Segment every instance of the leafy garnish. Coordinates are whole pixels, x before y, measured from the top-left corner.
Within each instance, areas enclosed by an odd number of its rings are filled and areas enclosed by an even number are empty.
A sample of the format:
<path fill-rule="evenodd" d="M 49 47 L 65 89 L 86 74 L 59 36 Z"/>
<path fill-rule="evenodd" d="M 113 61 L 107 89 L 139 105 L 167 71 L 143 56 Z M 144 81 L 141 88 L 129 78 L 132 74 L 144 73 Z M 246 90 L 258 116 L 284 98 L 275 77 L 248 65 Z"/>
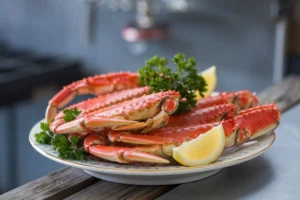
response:
<path fill-rule="evenodd" d="M 55 135 L 52 142 L 51 143 L 53 147 L 53 149 L 59 152 L 59 157 L 63 159 L 74 159 L 81 160 L 85 159 L 85 152 L 83 148 L 84 147 L 78 148 L 79 137 L 71 136 L 70 141 L 69 141 L 65 135 Z"/>
<path fill-rule="evenodd" d="M 36 140 L 38 143 L 45 144 L 49 144 L 51 143 L 52 135 L 53 137 L 53 132 L 50 130 L 49 125 L 48 123 L 41 122 L 40 125 L 40 127 L 42 131 L 39 133 L 35 134 Z"/>
<path fill-rule="evenodd" d="M 38 143 L 45 144 L 50 144 L 52 138 L 47 133 L 42 131 L 42 132 L 35 134 L 36 140 Z"/>
<path fill-rule="evenodd" d="M 66 109 L 62 112 L 65 114 L 64 119 L 65 122 L 68 122 L 73 120 L 83 111 L 80 111 L 76 108 L 78 107 L 73 107 L 75 108 L 71 108 L 70 110 L 68 109 Z"/>
<path fill-rule="evenodd" d="M 171 68 L 167 66 L 168 62 L 166 58 L 162 57 L 155 56 L 150 59 L 146 62 L 145 66 L 139 70 L 139 85 L 144 86 L 149 85 L 151 88 L 150 92 L 157 92 L 161 91 L 174 90 L 180 92 L 181 98 L 182 98 L 176 111 L 175 114 L 185 112 L 190 110 L 196 106 L 196 98 L 195 91 L 199 91 L 200 96 L 204 96 L 203 92 L 207 91 L 207 84 L 205 80 L 202 76 L 198 74 L 196 67 L 196 63 L 193 57 L 186 59 L 185 54 L 177 53 L 172 60 L 176 67 L 177 71 L 173 72 Z"/>
<path fill-rule="evenodd" d="M 48 123 L 44 122 L 41 122 L 40 124 L 40 128 L 44 131 L 50 131 L 50 127 Z"/>
<path fill-rule="evenodd" d="M 82 142 L 80 142 L 79 137 L 71 136 L 69 141 L 67 137 L 68 136 L 63 135 L 55 134 L 51 131 L 48 123 L 41 122 L 39 127 L 43 130 L 39 133 L 35 134 L 36 140 L 38 143 L 52 145 L 53 149 L 59 152 L 59 157 L 63 159 L 74 159 L 81 160 L 85 159 L 86 155 L 86 151 L 84 150 Z"/>

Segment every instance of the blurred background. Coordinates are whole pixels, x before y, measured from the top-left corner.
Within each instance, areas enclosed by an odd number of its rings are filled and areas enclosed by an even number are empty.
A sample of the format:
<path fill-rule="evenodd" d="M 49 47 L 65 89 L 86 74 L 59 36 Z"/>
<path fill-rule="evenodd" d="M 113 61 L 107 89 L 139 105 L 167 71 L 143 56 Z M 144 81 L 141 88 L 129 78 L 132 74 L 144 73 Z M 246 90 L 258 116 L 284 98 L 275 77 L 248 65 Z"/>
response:
<path fill-rule="evenodd" d="M 0 194 L 8 190 L 45 175 L 63 166 L 43 157 L 33 150 L 28 141 L 28 134 L 32 126 L 43 118 L 48 101 L 61 87 L 75 80 L 91 75 L 123 70 L 135 71 L 143 66 L 144 61 L 155 55 L 164 56 L 170 59 L 178 52 L 195 57 L 199 71 L 216 64 L 219 81 L 216 90 L 227 91 L 249 89 L 258 92 L 292 73 L 299 73 L 300 49 L 300 10 L 299 1 L 287 0 L 62 0 L 0 0 Z"/>

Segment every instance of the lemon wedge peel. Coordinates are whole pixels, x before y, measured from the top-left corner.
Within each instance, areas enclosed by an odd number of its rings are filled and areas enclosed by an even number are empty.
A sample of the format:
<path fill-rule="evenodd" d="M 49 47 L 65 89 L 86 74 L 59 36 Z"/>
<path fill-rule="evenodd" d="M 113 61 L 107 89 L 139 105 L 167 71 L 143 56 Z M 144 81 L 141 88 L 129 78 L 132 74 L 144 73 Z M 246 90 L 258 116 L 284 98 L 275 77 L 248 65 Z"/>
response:
<path fill-rule="evenodd" d="M 173 158 L 178 162 L 183 165 L 188 166 L 196 166 L 209 164 L 217 160 L 223 151 L 225 146 L 225 136 L 223 128 L 224 126 L 220 125 L 213 128 L 204 134 L 199 135 L 198 137 L 194 139 L 184 143 L 180 146 L 173 149 Z"/>
<path fill-rule="evenodd" d="M 207 91 L 202 94 L 204 94 L 204 98 L 210 96 L 211 94 L 215 89 L 217 85 L 218 79 L 217 77 L 216 66 L 211 66 L 213 67 L 208 68 L 205 70 L 199 73 L 205 80 L 207 84 Z M 196 91 L 196 97 L 197 99 L 201 99 L 202 98 L 199 93 L 200 92 Z"/>

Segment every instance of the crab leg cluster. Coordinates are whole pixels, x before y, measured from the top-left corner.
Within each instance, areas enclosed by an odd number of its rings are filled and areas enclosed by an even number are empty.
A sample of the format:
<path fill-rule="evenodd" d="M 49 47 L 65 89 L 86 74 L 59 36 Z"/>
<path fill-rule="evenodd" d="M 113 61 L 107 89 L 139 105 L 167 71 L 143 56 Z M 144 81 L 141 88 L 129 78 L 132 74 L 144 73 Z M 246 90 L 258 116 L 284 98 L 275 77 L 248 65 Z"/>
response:
<path fill-rule="evenodd" d="M 180 95 L 178 92 L 172 91 L 166 91 L 143 96 L 102 108 L 79 117 L 72 121 L 63 123 L 63 119 L 60 119 L 51 123 L 50 127 L 53 132 L 59 134 L 65 134 L 76 133 L 86 131 L 101 131 L 106 129 L 121 130 L 138 130 L 143 129 L 142 132 L 146 132 L 160 127 L 167 123 L 168 118 L 177 108 Z"/>
<path fill-rule="evenodd" d="M 116 91 L 120 91 L 126 89 L 134 88 L 138 87 L 138 74 L 129 72 L 120 72 L 116 73 L 113 73 L 101 75 L 97 75 L 92 77 L 90 77 L 74 82 L 71 84 L 66 86 L 60 91 L 50 100 L 46 112 L 45 120 L 49 123 L 53 120 L 57 113 L 59 109 L 67 105 L 70 101 L 74 99 L 76 95 L 89 94 L 100 95 L 110 93 Z"/>
<path fill-rule="evenodd" d="M 148 162 L 161 163 L 158 158 L 154 159 L 149 157 L 148 154 L 155 155 L 161 158 L 171 157 L 173 153 L 173 148 L 179 146 L 184 142 L 194 139 L 200 135 L 205 133 L 214 127 L 220 124 L 223 126 L 226 138 L 225 148 L 236 146 L 265 134 L 273 130 L 279 125 L 280 117 L 280 110 L 273 104 L 255 107 L 239 113 L 235 118 L 203 124 L 197 124 L 179 127 L 166 127 L 152 131 L 146 134 L 134 133 L 127 131 L 111 131 L 107 134 L 107 138 L 112 144 L 116 143 L 128 146 L 122 148 L 122 152 L 141 151 L 139 152 L 147 154 L 143 156 L 148 158 Z M 104 157 L 107 152 L 107 144 L 104 139 L 102 144 L 90 142 L 85 144 L 85 149 L 92 154 L 102 158 L 121 163 L 126 162 L 126 160 L 119 159 L 119 151 L 110 151 L 111 156 L 110 159 Z M 91 135 L 86 138 L 86 141 L 93 141 L 93 137 L 99 137 L 96 135 Z M 129 147 L 129 144 L 136 146 L 134 147 Z"/>
<path fill-rule="evenodd" d="M 225 147 L 231 147 L 235 145 L 241 144 L 249 140 L 249 139 L 253 139 L 259 136 L 265 132 L 272 130 L 278 126 L 280 117 L 278 108 L 271 104 L 272 105 L 261 106 L 253 108 L 247 110 L 247 112 L 242 112 L 238 115 L 232 119 L 210 123 L 202 124 L 196 124 L 188 126 L 178 127 L 167 127 L 163 128 L 150 132 L 145 135 L 123 131 L 124 132 L 110 131 L 108 135 L 108 139 L 112 142 L 122 142 L 132 144 L 146 145 L 157 144 L 163 145 L 168 144 L 175 144 L 177 145 L 183 142 L 188 141 L 197 137 L 201 134 L 204 134 L 212 128 L 222 123 L 225 133 L 226 139 L 226 143 Z"/>
<path fill-rule="evenodd" d="M 148 92 L 150 88 L 148 87 L 140 87 L 142 88 L 137 88 L 125 90 L 120 91 L 104 95 L 87 100 L 74 105 L 69 106 L 67 109 L 71 109 L 75 107 L 82 112 L 80 114 L 78 117 L 83 117 L 87 115 L 87 114 L 91 114 L 96 112 L 103 108 L 108 107 L 117 103 L 127 101 L 125 100 L 130 100 L 136 97 L 140 97 Z M 64 118 L 64 114 L 61 110 L 56 116 L 51 124 L 51 128 L 53 132 L 57 133 L 55 129 L 62 125 L 65 124 Z"/>
<path fill-rule="evenodd" d="M 205 133 L 216 126 L 222 124 L 226 138 L 225 147 L 233 147 L 273 131 L 278 126 L 280 119 L 280 110 L 273 104 L 258 106 L 258 100 L 255 95 L 249 91 L 228 92 L 198 100 L 195 108 L 189 112 L 177 115 L 171 115 L 176 111 L 180 98 L 180 93 L 173 91 L 167 91 L 149 94 L 150 87 L 138 87 L 137 80 L 137 74 L 123 72 L 106 75 L 96 76 L 72 83 L 61 91 L 50 101 L 46 114 L 46 120 L 54 120 L 49 127 L 56 134 L 64 134 L 75 135 L 84 141 L 84 147 L 86 151 L 95 156 L 103 159 L 121 163 L 141 162 L 156 163 L 168 163 L 172 156 L 174 147 L 178 147 L 184 142 L 194 139 L 200 135 Z M 68 122 L 64 122 L 64 113 L 57 111 L 77 95 L 87 93 L 101 96 L 67 107 L 70 109 L 75 107 L 82 111 L 76 119 Z"/>

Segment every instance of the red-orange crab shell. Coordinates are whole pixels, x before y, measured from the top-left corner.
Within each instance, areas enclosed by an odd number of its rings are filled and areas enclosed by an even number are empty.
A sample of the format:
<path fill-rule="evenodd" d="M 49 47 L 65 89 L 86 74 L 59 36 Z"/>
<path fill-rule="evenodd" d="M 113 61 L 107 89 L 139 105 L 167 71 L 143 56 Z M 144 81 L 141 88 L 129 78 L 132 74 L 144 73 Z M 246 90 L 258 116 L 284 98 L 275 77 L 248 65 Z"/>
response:
<path fill-rule="evenodd" d="M 280 117 L 280 111 L 274 104 L 270 104 L 248 109 L 240 113 L 239 115 L 232 119 L 212 123 L 204 124 L 192 125 L 181 127 L 167 127 L 155 130 L 145 134 L 131 133 L 127 131 L 117 132 L 119 131 L 109 131 L 108 138 L 112 143 L 119 142 L 134 145 L 139 145 L 139 150 L 144 152 L 147 150 L 148 154 L 150 145 L 155 156 L 172 156 L 173 148 L 179 146 L 184 142 L 191 140 L 206 132 L 217 125 L 222 124 L 225 135 L 225 147 L 230 147 L 243 144 L 243 143 L 273 131 L 279 125 Z M 143 145 L 145 145 L 145 150 L 143 150 Z M 100 152 L 100 146 L 97 151 Z"/>
<path fill-rule="evenodd" d="M 218 105 L 231 103 L 236 105 L 239 110 L 241 110 L 256 106 L 258 105 L 258 100 L 255 94 L 250 91 L 246 90 L 242 90 L 244 91 L 230 92 L 220 92 L 218 95 L 214 96 L 210 96 L 206 98 L 200 99 L 197 102 L 197 108 L 204 108 Z"/>
<path fill-rule="evenodd" d="M 222 105 L 218 105 L 205 108 L 196 108 L 186 113 L 171 116 L 169 120 L 168 125 L 169 127 L 176 126 L 183 126 L 196 124 L 200 124 L 213 122 L 220 121 L 224 119 L 229 119 L 234 117 L 236 113 L 237 109 L 237 106 L 233 104 L 220 104 Z"/>
<path fill-rule="evenodd" d="M 58 125 L 53 123 L 49 126 L 54 133 L 63 134 L 76 133 L 85 131 L 89 130 L 96 131 L 100 131 L 105 129 L 122 130 L 141 130 L 142 133 L 161 127 L 165 125 L 170 115 L 174 113 L 177 108 L 179 100 L 180 94 L 174 91 L 167 91 L 163 92 L 155 93 L 149 95 L 145 95 L 141 97 L 122 102 L 96 111 L 80 117 L 70 122 Z"/>
<path fill-rule="evenodd" d="M 71 109 L 75 107 L 82 112 L 80 114 L 79 116 L 98 110 L 105 107 L 113 105 L 117 103 L 122 102 L 126 100 L 129 100 L 135 97 L 139 97 L 149 92 L 150 88 L 149 86 L 145 86 L 147 87 L 142 87 L 124 90 L 119 91 L 111 93 L 105 95 L 101 95 L 97 97 L 86 100 L 70 106 L 65 109 Z M 62 118 L 65 116 L 64 115 L 63 111 L 60 111 L 55 118 L 56 119 Z"/>
<path fill-rule="evenodd" d="M 55 95 L 49 102 L 46 112 L 45 117 L 47 122 L 50 123 L 57 113 L 58 109 L 62 108 L 78 95 L 85 94 L 92 94 L 97 95 L 110 93 L 116 91 L 138 87 L 138 73 L 126 72 L 118 72 L 116 73 L 112 73 L 100 75 L 96 75 L 92 77 L 85 78 L 81 80 L 72 83 L 66 86 Z"/>
<path fill-rule="evenodd" d="M 145 87 L 129 89 L 111 93 L 105 95 L 101 95 L 97 97 L 69 106 L 67 109 L 70 109 L 75 107 L 82 112 L 79 114 L 78 118 L 87 114 L 94 112 L 101 109 L 118 103 L 123 101 L 132 99 L 135 97 L 139 97 L 147 93 L 150 89 L 151 88 L 147 86 Z M 57 127 L 65 123 L 63 110 L 57 114 L 57 115 L 51 125 L 51 127 Z"/>

